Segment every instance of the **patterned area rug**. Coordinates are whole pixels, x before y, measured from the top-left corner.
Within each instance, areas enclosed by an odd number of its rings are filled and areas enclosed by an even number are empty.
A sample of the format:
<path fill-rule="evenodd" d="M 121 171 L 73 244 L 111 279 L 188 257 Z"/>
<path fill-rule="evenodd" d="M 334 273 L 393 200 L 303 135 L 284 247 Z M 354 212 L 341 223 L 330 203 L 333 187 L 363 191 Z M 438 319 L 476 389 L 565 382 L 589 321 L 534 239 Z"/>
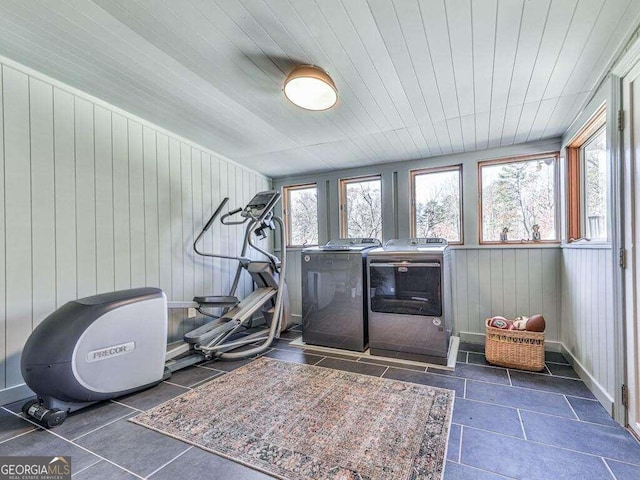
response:
<path fill-rule="evenodd" d="M 290 363 L 262 357 L 251 363 L 215 379 L 132 419 L 136 423 L 200 447 L 276 477 L 289 480 L 316 479 L 354 480 L 401 479 L 442 479 L 454 395 L 453 391 L 312 366 Z"/>

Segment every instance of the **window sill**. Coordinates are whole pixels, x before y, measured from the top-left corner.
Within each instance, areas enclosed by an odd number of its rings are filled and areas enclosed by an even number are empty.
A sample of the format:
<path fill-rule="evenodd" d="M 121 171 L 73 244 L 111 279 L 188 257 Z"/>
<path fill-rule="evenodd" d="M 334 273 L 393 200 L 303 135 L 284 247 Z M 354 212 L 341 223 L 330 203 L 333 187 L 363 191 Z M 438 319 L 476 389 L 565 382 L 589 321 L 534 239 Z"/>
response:
<path fill-rule="evenodd" d="M 476 245 L 450 244 L 449 248 L 453 250 L 478 250 L 507 249 L 538 249 L 542 248 L 544 249 L 565 248 L 565 246 L 558 243 L 516 243 L 510 244 L 488 244 Z M 287 247 L 287 252 L 299 252 L 308 247 Z M 573 248 L 579 247 L 578 245 L 568 247 Z M 280 252 L 280 249 L 275 249 L 275 252 Z M 595 248 L 592 246 L 588 246 L 585 248 Z M 599 249 L 604 247 L 595 247 Z"/>
<path fill-rule="evenodd" d="M 508 249 L 557 249 L 561 247 L 560 242 L 546 243 L 539 243 L 527 242 L 525 243 L 500 243 L 490 244 L 468 245 L 455 245 L 451 246 L 452 249 L 467 250 L 477 250 Z"/>
<path fill-rule="evenodd" d="M 594 249 L 611 250 L 612 248 L 611 243 L 603 242 L 591 242 L 579 241 L 577 242 L 567 243 L 563 243 L 561 246 L 562 249 Z"/>

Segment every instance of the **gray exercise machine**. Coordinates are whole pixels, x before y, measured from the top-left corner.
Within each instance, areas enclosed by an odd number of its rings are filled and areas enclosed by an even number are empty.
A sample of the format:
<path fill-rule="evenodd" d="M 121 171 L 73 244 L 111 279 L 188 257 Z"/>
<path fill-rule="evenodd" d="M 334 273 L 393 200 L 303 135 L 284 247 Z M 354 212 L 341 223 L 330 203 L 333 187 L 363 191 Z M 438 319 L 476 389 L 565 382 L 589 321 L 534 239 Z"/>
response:
<path fill-rule="evenodd" d="M 21 370 L 26 383 L 38 397 L 24 404 L 22 410 L 27 417 L 48 428 L 61 424 L 68 414 L 97 402 L 121 396 L 156 385 L 176 371 L 204 360 L 246 358 L 263 353 L 280 334 L 290 326 L 289 300 L 285 281 L 286 253 L 280 259 L 256 244 L 253 237 L 266 238 L 268 230 L 277 230 L 284 246 L 284 228 L 282 220 L 272 213 L 281 196 L 276 190 L 257 193 L 244 209 L 239 208 L 220 216 L 229 199 L 223 200 L 193 243 L 194 250 L 198 255 L 238 261 L 237 269 L 228 295 L 197 297 L 185 304 L 192 305 L 212 320 L 186 334 L 182 342 L 167 349 L 168 309 L 166 295 L 158 288 L 140 288 L 107 293 L 68 302 L 42 321 L 27 340 L 21 357 Z M 238 257 L 200 251 L 198 244 L 219 216 L 224 226 L 246 225 L 241 253 Z M 253 291 L 242 300 L 235 296 L 244 271 L 250 275 L 254 285 Z M 253 260 L 247 257 L 250 248 L 258 252 L 267 260 Z M 251 322 L 260 313 L 265 322 L 257 327 Z"/>

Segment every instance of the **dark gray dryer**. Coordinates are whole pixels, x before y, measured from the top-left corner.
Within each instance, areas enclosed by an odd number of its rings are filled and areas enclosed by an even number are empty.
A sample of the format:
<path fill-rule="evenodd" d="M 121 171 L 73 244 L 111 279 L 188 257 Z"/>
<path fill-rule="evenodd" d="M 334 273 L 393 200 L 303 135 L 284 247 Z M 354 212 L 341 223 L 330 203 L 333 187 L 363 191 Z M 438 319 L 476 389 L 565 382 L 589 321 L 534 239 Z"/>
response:
<path fill-rule="evenodd" d="M 307 248 L 302 251 L 302 317 L 303 341 L 309 344 L 358 351 L 363 352 L 367 347 L 368 340 L 367 321 L 367 304 L 365 263 L 367 250 L 381 245 L 379 240 L 370 238 L 352 238 L 328 241 L 327 245 Z"/>

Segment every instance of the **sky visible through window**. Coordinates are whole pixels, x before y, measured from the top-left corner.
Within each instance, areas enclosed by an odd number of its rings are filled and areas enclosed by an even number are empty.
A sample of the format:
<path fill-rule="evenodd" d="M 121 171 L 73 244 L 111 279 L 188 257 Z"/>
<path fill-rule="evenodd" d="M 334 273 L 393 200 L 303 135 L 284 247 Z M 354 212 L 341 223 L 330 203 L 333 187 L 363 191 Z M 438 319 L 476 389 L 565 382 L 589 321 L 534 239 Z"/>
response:
<path fill-rule="evenodd" d="M 481 166 L 482 188 L 482 240 L 489 242 L 506 240 L 500 235 L 505 233 L 507 241 L 557 240 L 556 213 L 556 161 L 553 157 L 530 160 L 491 164 Z M 535 235 L 536 229 L 539 234 L 539 238 Z"/>
<path fill-rule="evenodd" d="M 288 190 L 288 210 L 289 232 L 289 245 L 313 245 L 318 244 L 318 228 L 317 205 L 317 189 L 314 185 L 306 188 L 297 188 Z"/>
<path fill-rule="evenodd" d="M 415 212 L 414 217 L 414 231 L 416 237 L 434 237 L 445 238 L 449 242 L 461 242 L 460 223 L 460 170 L 457 168 L 453 170 L 419 173 L 414 175 Z"/>

